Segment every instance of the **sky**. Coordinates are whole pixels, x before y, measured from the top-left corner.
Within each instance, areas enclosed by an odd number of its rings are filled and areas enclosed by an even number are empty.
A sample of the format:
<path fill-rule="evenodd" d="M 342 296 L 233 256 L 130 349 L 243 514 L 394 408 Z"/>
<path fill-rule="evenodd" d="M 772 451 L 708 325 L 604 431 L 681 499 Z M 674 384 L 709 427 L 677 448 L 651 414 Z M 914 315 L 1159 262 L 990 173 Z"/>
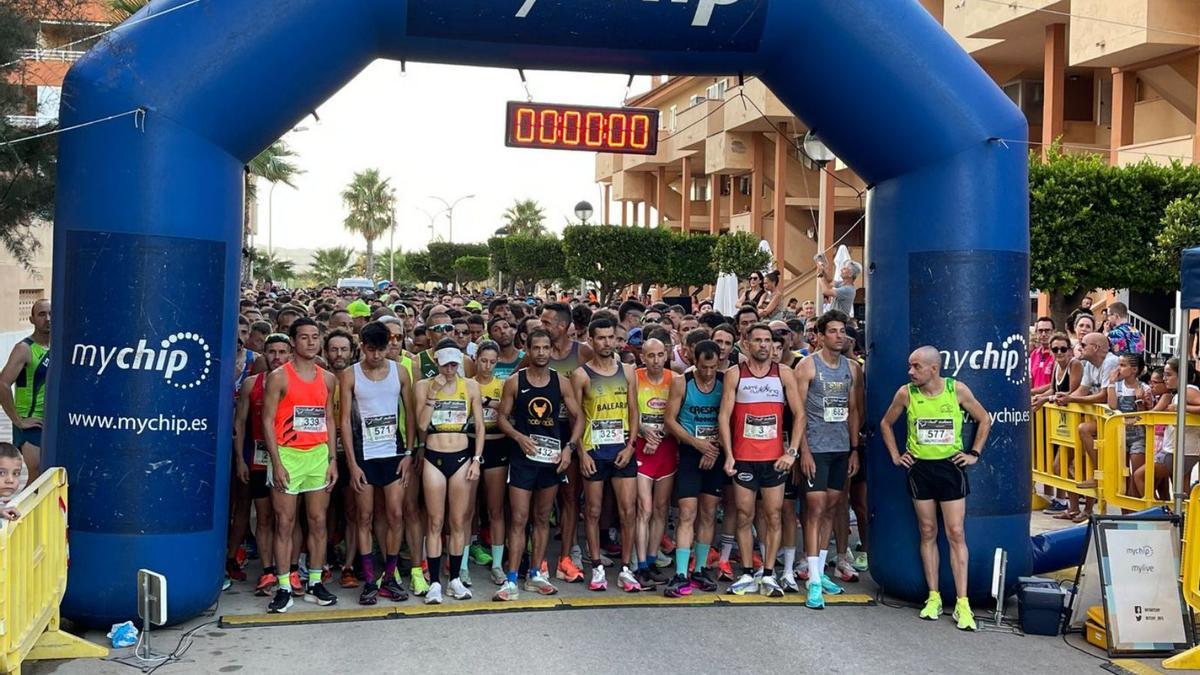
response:
<path fill-rule="evenodd" d="M 429 196 L 438 196 L 450 202 L 471 194 L 454 209 L 453 242 L 483 242 L 503 225 L 502 213 L 517 199 L 535 198 L 545 208 L 547 228 L 560 232 L 579 201 L 588 200 L 600 214 L 602 194 L 594 180 L 595 154 L 584 152 L 506 148 L 504 142 L 506 101 L 527 98 L 517 71 L 408 62 L 405 73 L 398 62 L 378 60 L 317 109 L 319 122 L 309 116 L 285 137 L 304 172 L 296 180 L 296 189 L 278 184 L 271 199 L 269 186 L 260 184 L 258 246 L 265 247 L 270 229 L 274 248 L 318 248 L 349 245 L 362 252 L 364 241 L 343 229 L 344 210 L 339 195 L 355 172 L 374 167 L 391 180 L 398 196 L 396 246 L 406 251 L 422 250 L 430 240 L 430 219 L 420 208 L 434 215 L 445 207 Z M 534 101 L 617 106 L 624 100 L 628 76 L 538 71 L 525 72 Z M 451 237 L 445 215 L 436 218 L 435 229 L 444 241 Z M 636 78 L 633 93 L 648 90 L 649 78 Z"/>

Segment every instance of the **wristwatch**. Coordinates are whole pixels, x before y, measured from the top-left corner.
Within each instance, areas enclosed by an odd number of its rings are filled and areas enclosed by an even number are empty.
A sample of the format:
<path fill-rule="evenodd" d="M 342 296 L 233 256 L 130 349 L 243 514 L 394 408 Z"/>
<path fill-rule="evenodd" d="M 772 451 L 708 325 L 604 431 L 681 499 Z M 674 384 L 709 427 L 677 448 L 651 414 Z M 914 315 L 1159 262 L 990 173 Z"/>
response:
<path fill-rule="evenodd" d="M 482 456 L 480 455 L 473 455 L 471 459 L 471 461 L 478 463 L 482 463 Z"/>
<path fill-rule="evenodd" d="M 785 449 L 786 455 L 794 459 L 798 458 L 800 454 L 798 448 L 789 447 Z"/>

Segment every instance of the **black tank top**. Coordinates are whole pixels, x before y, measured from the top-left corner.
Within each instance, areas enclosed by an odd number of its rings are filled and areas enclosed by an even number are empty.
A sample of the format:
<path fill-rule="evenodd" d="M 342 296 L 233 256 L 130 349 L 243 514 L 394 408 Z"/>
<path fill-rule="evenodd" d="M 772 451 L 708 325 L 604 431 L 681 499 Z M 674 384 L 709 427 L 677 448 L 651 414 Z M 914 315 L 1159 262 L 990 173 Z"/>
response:
<path fill-rule="evenodd" d="M 1070 369 L 1069 365 L 1063 369 L 1061 379 L 1058 375 L 1058 366 L 1056 365 L 1052 375 L 1053 379 L 1053 389 L 1055 393 L 1070 393 Z"/>
<path fill-rule="evenodd" d="M 522 434 L 547 436 L 562 440 L 563 436 L 560 432 L 559 417 L 559 409 L 563 407 L 558 374 L 552 369 L 548 370 L 550 377 L 546 386 L 536 387 L 531 384 L 527 375 L 527 369 L 518 370 L 517 393 L 511 414 L 514 428 Z"/>

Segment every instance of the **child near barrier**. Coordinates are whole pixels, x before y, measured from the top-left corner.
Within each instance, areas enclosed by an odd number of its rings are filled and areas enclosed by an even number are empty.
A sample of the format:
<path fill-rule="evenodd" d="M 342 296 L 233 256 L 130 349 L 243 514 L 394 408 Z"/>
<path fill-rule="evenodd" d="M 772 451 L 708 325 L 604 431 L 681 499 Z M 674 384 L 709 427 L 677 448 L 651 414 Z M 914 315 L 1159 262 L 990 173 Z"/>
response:
<path fill-rule="evenodd" d="M 1157 488 L 1160 483 L 1165 484 L 1173 473 L 1173 455 L 1176 437 L 1174 425 L 1166 425 L 1162 433 L 1162 442 L 1156 449 L 1154 460 L 1154 482 Z M 1178 358 L 1171 358 L 1166 364 L 1163 370 L 1163 382 L 1167 393 L 1160 398 L 1154 408 L 1155 411 L 1175 412 L 1178 381 Z M 1200 460 L 1200 426 L 1187 426 L 1184 433 L 1185 480 L 1189 480 L 1196 465 Z M 1186 410 L 1188 414 L 1200 414 L 1200 388 L 1192 384 L 1187 385 Z M 1146 464 L 1134 473 L 1133 484 L 1140 487 L 1145 484 Z"/>
<path fill-rule="evenodd" d="M 1121 413 L 1131 413 L 1153 409 L 1150 387 L 1139 380 L 1143 369 L 1143 359 L 1141 354 L 1131 353 L 1120 355 L 1118 367 L 1114 371 L 1107 389 L 1107 403 L 1109 408 Z M 1136 474 L 1145 463 L 1146 455 L 1146 437 L 1145 428 L 1136 424 L 1137 417 L 1126 417 L 1125 444 L 1127 460 L 1132 474 Z M 1132 495 L 1141 496 L 1143 486 L 1131 480 L 1129 491 Z"/>
<path fill-rule="evenodd" d="M 0 519 L 9 520 L 16 520 L 20 515 L 17 509 L 8 507 L 7 504 L 20 488 L 20 478 L 23 466 L 21 455 L 15 446 L 9 443 L 0 442 Z"/>

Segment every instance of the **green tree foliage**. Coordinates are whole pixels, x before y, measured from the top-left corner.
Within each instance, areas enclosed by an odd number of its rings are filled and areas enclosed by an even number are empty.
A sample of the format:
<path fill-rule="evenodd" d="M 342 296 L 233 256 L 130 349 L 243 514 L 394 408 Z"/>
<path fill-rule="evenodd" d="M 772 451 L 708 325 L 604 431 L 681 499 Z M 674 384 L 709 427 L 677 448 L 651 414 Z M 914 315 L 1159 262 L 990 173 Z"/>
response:
<path fill-rule="evenodd" d="M 488 252 L 492 271 L 506 275 L 512 275 L 512 270 L 508 260 L 506 246 L 506 237 L 494 236 L 487 240 Z"/>
<path fill-rule="evenodd" d="M 1180 282 L 1179 275 L 1181 253 L 1183 249 L 1200 246 L 1200 194 L 1194 194 L 1174 200 L 1167 206 L 1162 223 L 1162 228 L 1156 237 L 1157 250 L 1154 255 L 1154 266 L 1157 272 L 1166 274 L 1170 280 L 1171 287 L 1177 288 Z"/>
<path fill-rule="evenodd" d="M 429 259 L 430 268 L 428 277 L 419 278 L 423 281 L 431 281 L 441 283 L 448 283 L 455 280 L 454 265 L 455 261 L 462 257 L 488 257 L 489 248 L 486 244 L 472 243 L 431 242 L 427 248 Z"/>
<path fill-rule="evenodd" d="M 670 233 L 665 279 L 660 280 L 666 285 L 680 288 L 684 294 L 690 294 L 692 287 L 715 283 L 717 276 L 713 268 L 713 253 L 719 237 L 711 234 L 690 234 L 685 236 L 677 233 Z"/>
<path fill-rule="evenodd" d="M 408 255 L 400 249 L 393 250 L 389 248 L 378 253 L 377 266 L 381 275 L 387 275 L 389 279 L 395 283 L 415 281 L 408 266 Z"/>
<path fill-rule="evenodd" d="M 339 279 L 352 276 L 355 272 L 354 251 L 348 247 L 334 247 L 325 249 L 318 249 L 313 252 L 309 273 L 321 285 L 335 285 Z"/>
<path fill-rule="evenodd" d="M 264 252 L 254 252 L 254 273 L 257 278 L 275 282 L 283 282 L 296 278 L 295 265 L 291 260 L 282 259 L 272 254 Z"/>
<path fill-rule="evenodd" d="M 414 281 L 422 283 L 432 281 L 436 281 L 430 255 L 427 251 L 420 251 L 405 254 L 405 261 L 409 276 Z"/>
<path fill-rule="evenodd" d="M 503 216 L 508 235 L 542 235 L 547 232 L 544 225 L 545 217 L 545 211 L 536 200 L 530 199 L 515 200 L 514 204 L 505 211 Z"/>
<path fill-rule="evenodd" d="M 729 273 L 741 278 L 748 277 L 751 272 L 765 270 L 771 263 L 770 255 L 760 249 L 759 239 L 748 232 L 735 232 L 717 238 L 712 250 L 712 266 L 715 272 L 722 274 Z"/>
<path fill-rule="evenodd" d="M 343 226 L 352 233 L 362 236 L 366 243 L 366 277 L 375 280 L 375 267 L 374 242 L 389 231 L 394 226 L 396 201 L 395 190 L 390 184 L 390 179 L 382 178 L 378 169 L 371 169 L 355 173 L 351 181 L 341 193 L 341 198 L 347 211 Z"/>
<path fill-rule="evenodd" d="M 505 256 L 512 275 L 527 282 L 527 286 L 532 283 L 553 281 L 568 276 L 565 261 L 563 242 L 556 237 L 548 236 L 517 235 L 505 238 Z"/>
<path fill-rule="evenodd" d="M 454 272 L 459 282 L 470 283 L 484 281 L 490 276 L 490 262 L 488 257 L 484 256 L 464 256 L 455 260 L 453 267 Z"/>
<path fill-rule="evenodd" d="M 1165 222 L 1168 206 L 1174 201 L 1200 193 L 1200 167 L 1176 163 L 1161 165 L 1146 161 L 1123 167 L 1109 167 L 1101 156 L 1064 154 L 1056 147 L 1044 163 L 1035 152 L 1030 155 L 1030 213 L 1031 287 L 1070 296 L 1056 303 L 1056 309 L 1074 305 L 1074 297 L 1095 288 L 1128 288 L 1139 291 L 1172 290 L 1178 271 L 1148 264 L 1158 243 L 1156 239 Z"/>
<path fill-rule="evenodd" d="M 620 288 L 631 284 L 660 280 L 665 277 L 666 256 L 662 255 L 663 235 L 661 230 L 633 227 L 572 225 L 564 229 L 563 244 L 567 271 L 573 276 L 591 280 L 597 283 L 605 302 Z"/>

